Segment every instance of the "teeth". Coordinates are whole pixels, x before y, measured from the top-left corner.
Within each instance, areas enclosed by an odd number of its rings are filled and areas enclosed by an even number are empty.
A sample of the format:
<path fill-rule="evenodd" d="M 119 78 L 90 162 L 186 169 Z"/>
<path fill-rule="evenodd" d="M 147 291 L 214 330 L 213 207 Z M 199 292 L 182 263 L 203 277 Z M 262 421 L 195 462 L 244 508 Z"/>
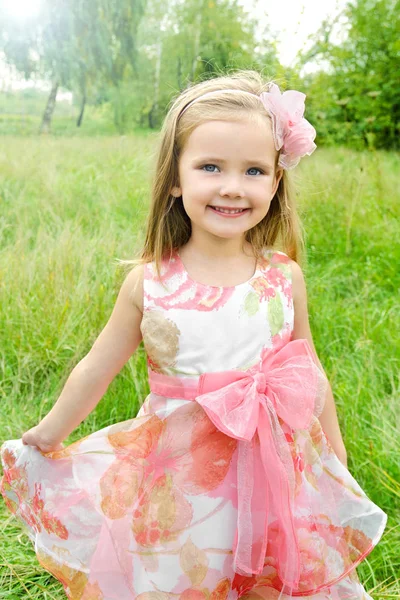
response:
<path fill-rule="evenodd" d="M 227 209 L 216 207 L 212 207 L 213 209 L 219 211 L 217 212 L 221 212 L 229 214 L 236 214 L 244 211 L 246 209 Z"/>

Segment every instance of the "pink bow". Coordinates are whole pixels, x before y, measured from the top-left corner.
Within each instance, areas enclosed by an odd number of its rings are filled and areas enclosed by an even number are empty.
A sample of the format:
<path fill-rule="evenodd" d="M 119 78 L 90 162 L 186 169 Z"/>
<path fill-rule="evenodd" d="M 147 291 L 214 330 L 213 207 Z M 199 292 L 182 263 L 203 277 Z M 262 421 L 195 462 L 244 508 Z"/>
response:
<path fill-rule="evenodd" d="M 258 366 L 244 372 L 232 371 L 203 374 L 200 379 L 200 395 L 196 396 L 196 401 L 200 404 L 216 427 L 227 435 L 239 440 L 237 474 L 238 506 L 238 519 L 234 551 L 234 571 L 247 577 L 262 572 L 267 548 L 269 507 L 272 503 L 280 528 L 280 540 L 278 570 L 282 583 L 297 589 L 300 575 L 300 556 L 292 509 L 294 494 L 295 475 L 290 448 L 280 423 L 279 418 L 293 429 L 303 429 L 308 427 L 317 401 L 323 390 L 320 384 L 324 376 L 314 361 L 311 349 L 306 339 L 292 340 L 276 353 L 270 350 L 264 352 Z"/>
<path fill-rule="evenodd" d="M 272 82 L 268 92 L 262 92 L 259 97 L 271 116 L 273 132 L 276 150 L 278 151 L 282 149 L 278 164 L 285 169 L 293 169 L 299 162 L 301 157 L 312 154 L 316 147 L 314 140 L 316 136 L 316 132 L 313 126 L 304 117 L 305 101 L 306 95 L 295 90 L 288 90 L 281 94 L 279 87 Z"/>

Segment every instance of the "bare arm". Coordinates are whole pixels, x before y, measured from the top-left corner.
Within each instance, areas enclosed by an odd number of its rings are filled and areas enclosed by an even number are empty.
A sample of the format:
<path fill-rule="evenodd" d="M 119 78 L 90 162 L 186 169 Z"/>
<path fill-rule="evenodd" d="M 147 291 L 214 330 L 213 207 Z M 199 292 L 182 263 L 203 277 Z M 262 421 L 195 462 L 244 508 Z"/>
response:
<path fill-rule="evenodd" d="M 36 446 L 44 452 L 60 448 L 62 442 L 90 413 L 102 398 L 111 382 L 138 347 L 141 340 L 140 326 L 142 315 L 143 267 L 137 267 L 128 274 L 122 285 L 115 305 L 109 320 L 94 343 L 90 351 L 76 366 L 71 373 L 55 405 L 39 424 L 28 431 L 22 437 L 23 443 Z"/>
<path fill-rule="evenodd" d="M 309 324 L 306 287 L 302 271 L 300 267 L 295 261 L 291 261 L 293 284 L 294 316 L 294 327 L 292 339 L 307 339 L 314 353 L 317 363 L 324 373 L 324 370 L 316 353 Z M 341 433 L 337 415 L 335 403 L 330 385 L 328 385 L 324 408 L 322 413 L 319 418 L 323 430 L 336 454 L 343 464 L 347 467 L 347 455 Z"/>

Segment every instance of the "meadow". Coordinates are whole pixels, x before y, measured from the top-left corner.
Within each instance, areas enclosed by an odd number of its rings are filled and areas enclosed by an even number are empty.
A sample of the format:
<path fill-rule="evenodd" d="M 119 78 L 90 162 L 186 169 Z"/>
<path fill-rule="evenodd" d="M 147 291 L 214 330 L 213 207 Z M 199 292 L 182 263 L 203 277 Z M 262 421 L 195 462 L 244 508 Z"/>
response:
<path fill-rule="evenodd" d="M 0 440 L 16 438 L 45 415 L 56 400 L 72 368 L 86 354 L 109 317 L 125 272 L 116 260 L 136 257 L 142 243 L 152 173 L 154 169 L 156 134 L 138 134 L 130 136 L 70 137 L 2 137 L 0 141 L 0 279 L 1 283 L 0 396 Z M 302 265 L 307 282 L 311 328 L 317 350 L 332 386 L 349 461 L 349 469 L 370 498 L 390 515 L 382 541 L 357 570 L 364 585 L 374 599 L 400 598 L 400 510 L 399 313 L 400 261 L 399 188 L 400 156 L 389 152 L 357 152 L 344 148 L 321 148 L 295 170 L 293 177 L 298 189 L 298 203 L 305 228 L 306 256 Z M 0 500 L 0 599 L 65 599 L 61 585 L 39 567 L 27 537 Z M 148 391 L 144 350 L 141 346 L 109 387 L 101 403 L 70 437 L 68 443 L 110 424 L 133 417 Z"/>

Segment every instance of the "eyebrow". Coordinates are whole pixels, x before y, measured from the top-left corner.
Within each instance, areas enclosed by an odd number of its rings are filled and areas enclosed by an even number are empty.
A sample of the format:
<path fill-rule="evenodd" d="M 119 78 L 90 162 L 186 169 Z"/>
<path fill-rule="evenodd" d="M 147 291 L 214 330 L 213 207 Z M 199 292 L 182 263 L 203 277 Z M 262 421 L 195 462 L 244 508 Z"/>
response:
<path fill-rule="evenodd" d="M 200 163 L 212 163 L 217 162 L 223 164 L 227 162 L 223 159 L 215 157 L 206 156 L 204 157 L 196 157 L 193 162 Z M 265 163 L 265 162 L 259 159 L 255 159 L 253 160 L 249 160 L 245 161 L 246 166 L 247 165 L 257 165 L 265 169 L 270 169 L 274 168 L 268 163 Z"/>

